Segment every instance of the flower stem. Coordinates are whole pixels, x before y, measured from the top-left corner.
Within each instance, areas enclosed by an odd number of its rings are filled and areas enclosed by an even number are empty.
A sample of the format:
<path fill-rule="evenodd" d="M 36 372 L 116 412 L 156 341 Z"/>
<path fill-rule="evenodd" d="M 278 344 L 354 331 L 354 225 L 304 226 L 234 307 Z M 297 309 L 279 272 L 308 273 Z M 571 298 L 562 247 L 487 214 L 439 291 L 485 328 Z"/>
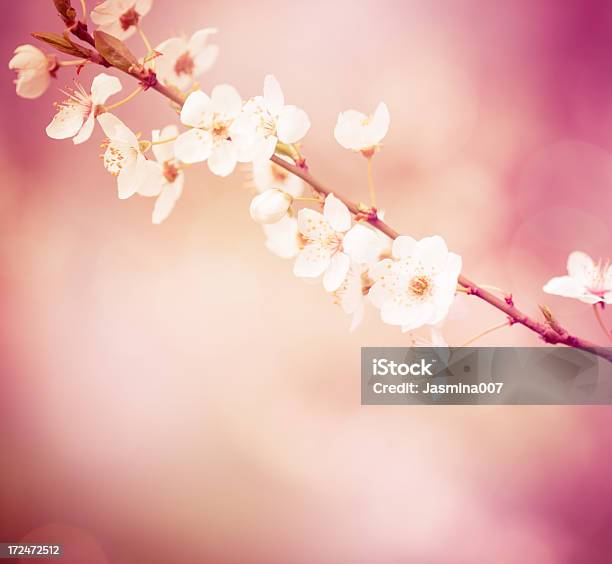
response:
<path fill-rule="evenodd" d="M 598 308 L 600 304 L 596 302 L 593 306 L 593 311 L 597 321 L 599 325 L 608 339 L 612 342 L 612 332 L 606 326 L 600 312 Z"/>
<path fill-rule="evenodd" d="M 459 347 L 465 347 L 469 345 L 484 336 L 502 328 L 510 326 L 509 321 L 504 322 L 493 326 L 487 329 L 475 336 L 470 339 L 461 345 Z"/>
<path fill-rule="evenodd" d="M 143 91 L 143 88 L 140 86 L 136 89 L 126 97 L 118 102 L 108 106 L 104 106 L 105 111 L 110 111 L 127 103 L 137 96 L 141 92 Z"/>
<path fill-rule="evenodd" d="M 371 207 L 375 208 L 377 207 L 376 198 L 376 193 L 375 186 L 373 178 L 373 174 L 372 155 L 366 157 L 367 161 L 367 166 L 368 186 L 370 199 L 370 203 Z"/>
<path fill-rule="evenodd" d="M 57 64 L 59 67 L 78 66 L 87 64 L 90 61 L 87 59 L 76 59 L 74 60 L 58 61 Z"/>
<path fill-rule="evenodd" d="M 159 145 L 171 142 L 177 139 L 178 137 L 178 135 L 177 135 L 164 139 L 160 140 L 151 142 L 151 144 L 152 146 L 157 145 Z"/>
<path fill-rule="evenodd" d="M 321 200 L 318 198 L 298 197 L 295 197 L 291 199 L 295 202 L 304 202 L 321 203 Z"/>
<path fill-rule="evenodd" d="M 145 34 L 140 25 L 137 25 L 136 27 L 139 34 L 143 42 L 149 53 L 154 50 L 153 49 L 148 39 Z"/>
<path fill-rule="evenodd" d="M 82 11 L 82 21 L 85 22 L 87 21 L 87 17 L 88 15 L 87 13 L 86 0 L 80 0 L 81 7 Z"/>

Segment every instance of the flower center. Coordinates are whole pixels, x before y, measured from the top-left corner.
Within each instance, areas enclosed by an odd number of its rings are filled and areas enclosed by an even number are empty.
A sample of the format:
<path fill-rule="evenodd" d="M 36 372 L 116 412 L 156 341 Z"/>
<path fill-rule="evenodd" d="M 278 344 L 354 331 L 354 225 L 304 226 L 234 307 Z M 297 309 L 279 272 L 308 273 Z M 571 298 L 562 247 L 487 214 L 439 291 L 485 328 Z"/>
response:
<path fill-rule="evenodd" d="M 178 76 L 183 75 L 192 76 L 195 65 L 194 61 L 189 52 L 185 52 L 177 58 L 174 68 L 175 74 Z"/>
<path fill-rule="evenodd" d="M 411 293 L 415 296 L 420 298 L 425 296 L 431 292 L 431 281 L 427 276 L 419 275 L 414 277 L 409 281 L 408 288 Z"/>
<path fill-rule="evenodd" d="M 140 16 L 136 10 L 133 7 L 120 16 L 119 21 L 123 30 L 123 31 L 127 31 L 130 27 L 138 24 Z"/>
<path fill-rule="evenodd" d="M 170 161 L 165 161 L 163 164 L 163 174 L 166 180 L 170 183 L 174 182 L 178 176 L 179 172 L 178 168 Z"/>
<path fill-rule="evenodd" d="M 215 120 L 212 125 L 211 129 L 211 133 L 214 137 L 222 140 L 227 139 L 229 134 L 228 131 L 228 123 L 223 121 L 217 121 Z"/>

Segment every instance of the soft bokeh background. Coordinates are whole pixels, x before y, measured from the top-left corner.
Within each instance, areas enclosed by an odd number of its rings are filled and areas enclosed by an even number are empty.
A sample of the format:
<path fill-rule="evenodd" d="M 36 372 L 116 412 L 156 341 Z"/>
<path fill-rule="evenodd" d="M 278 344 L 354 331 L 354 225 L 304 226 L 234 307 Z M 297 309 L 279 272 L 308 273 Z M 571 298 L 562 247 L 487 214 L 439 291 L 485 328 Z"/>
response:
<path fill-rule="evenodd" d="M 16 98 L 7 68 L 1 81 L 0 188 L 0 541 L 59 540 L 67 545 L 71 563 L 231 562 L 601 563 L 610 561 L 612 419 L 608 408 L 474 407 L 360 407 L 359 350 L 361 345 L 403 345 L 407 338 L 369 311 L 363 326 L 350 335 L 348 319 L 319 286 L 305 284 L 291 276 L 291 265 L 267 253 L 260 228 L 249 220 L 245 171 L 220 180 L 201 167 L 189 169 L 186 191 L 170 219 L 161 226 L 150 225 L 151 199 L 117 200 L 115 184 L 99 162 L 101 133 L 83 147 L 47 139 L 44 131 L 59 95 L 55 89 L 34 103 Z M 337 1 L 333 2 L 158 0 L 142 24 L 153 42 L 211 25 L 219 28 L 220 61 L 203 81 L 205 89 L 218 82 L 232 82 L 245 97 L 259 93 L 265 73 L 276 74 L 289 101 L 307 109 L 313 126 L 303 146 L 314 174 L 356 198 L 366 199 L 365 162 L 336 145 L 332 133 L 338 111 L 352 107 L 368 111 L 384 99 L 393 119 L 385 148 L 374 160 L 380 201 L 392 226 L 417 237 L 439 233 L 464 257 L 465 270 L 474 280 L 514 290 L 517 305 L 536 315 L 538 303 L 548 303 L 568 327 L 586 337 L 602 340 L 586 305 L 542 294 L 543 282 L 564 272 L 567 253 L 577 248 L 602 257 L 610 254 L 612 189 L 612 4 L 606 1 Z M 3 2 L 2 51 L 5 61 L 32 31 L 61 29 L 50 1 Z M 152 91 L 116 113 L 136 130 L 147 132 L 175 119 L 165 101 Z M 497 310 L 467 299 L 462 317 L 446 324 L 446 337 L 456 345 L 502 319 Z M 531 333 L 516 326 L 482 339 L 481 344 L 539 344 Z M 54 86 L 69 85 L 74 71 L 62 72 Z M 142 55 L 137 36 L 128 43 Z"/>

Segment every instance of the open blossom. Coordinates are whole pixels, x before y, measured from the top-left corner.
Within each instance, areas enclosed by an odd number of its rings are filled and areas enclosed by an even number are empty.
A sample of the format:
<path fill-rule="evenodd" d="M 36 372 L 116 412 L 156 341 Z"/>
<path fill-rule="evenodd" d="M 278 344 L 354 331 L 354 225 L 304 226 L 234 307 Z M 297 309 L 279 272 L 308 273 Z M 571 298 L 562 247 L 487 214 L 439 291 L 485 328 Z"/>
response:
<path fill-rule="evenodd" d="M 297 218 L 286 215 L 276 223 L 262 225 L 266 238 L 266 247 L 273 253 L 283 259 L 290 259 L 295 257 L 304 246 L 304 242 L 299 232 Z"/>
<path fill-rule="evenodd" d="M 152 214 L 152 222 L 157 225 L 164 221 L 170 214 L 181 195 L 183 190 L 185 176 L 174 153 L 174 139 L 178 134 L 178 128 L 174 125 L 170 125 L 161 130 L 153 130 L 152 135 L 152 149 L 156 160 L 147 160 L 148 174 L 146 181 L 138 190 L 139 194 L 145 196 L 158 196 Z"/>
<path fill-rule="evenodd" d="M 612 265 L 608 261 L 604 264 L 600 261 L 596 264 L 588 254 L 577 251 L 571 253 L 568 258 L 567 265 L 568 275 L 552 278 L 543 288 L 544 292 L 577 299 L 587 304 L 603 303 L 612 304 Z"/>
<path fill-rule="evenodd" d="M 146 158 L 142 152 L 136 135 L 117 117 L 109 113 L 103 113 L 97 117 L 99 123 L 108 139 L 105 152 L 103 158 L 105 167 L 112 175 L 117 177 L 119 199 L 127 199 L 144 187 L 147 180 L 149 171 Z"/>
<path fill-rule="evenodd" d="M 306 112 L 292 105 L 285 105 L 284 96 L 280 85 L 274 76 L 266 75 L 264 82 L 263 96 L 257 96 L 246 103 L 240 116 L 232 127 L 232 132 L 239 134 L 239 149 L 245 155 L 243 161 L 268 160 L 273 154 L 278 141 L 287 144 L 292 144 L 301 140 L 306 134 L 310 127 L 310 122 Z"/>
<path fill-rule="evenodd" d="M 47 135 L 54 139 L 64 139 L 72 137 L 74 144 L 79 144 L 88 140 L 91 136 L 95 123 L 95 117 L 99 107 L 103 105 L 109 97 L 120 91 L 122 87 L 118 78 L 102 73 L 93 79 L 90 95 L 85 91 L 81 85 L 77 83 L 77 87 L 73 92 L 68 94 L 68 99 L 57 106 L 57 112 L 52 121 L 46 128 Z"/>
<path fill-rule="evenodd" d="M 272 188 L 276 188 L 280 189 L 294 197 L 300 197 L 304 189 L 304 182 L 297 176 L 290 173 L 269 159 L 267 160 L 257 160 L 252 163 L 253 176 L 253 180 L 255 187 L 260 193 Z M 291 159 L 284 156 L 278 157 L 291 164 Z"/>
<path fill-rule="evenodd" d="M 99 30 L 103 31 L 121 40 L 127 39 L 136 31 L 136 27 L 139 23 L 141 18 L 149 12 L 152 6 L 152 0 L 105 0 L 91 11 L 91 19 L 97 25 Z"/>
<path fill-rule="evenodd" d="M 381 312 L 381 318 L 385 323 L 402 326 L 402 330 L 409 331 L 427 324 L 434 325 L 440 322 L 447 314 L 455 296 L 457 283 L 462 264 L 461 257 L 449 251 L 443 239 L 439 236 L 429 237 L 417 241 L 407 236 L 399 236 L 392 244 L 392 259 L 384 259 L 369 271 L 374 283 L 368 294 L 371 301 Z"/>
<path fill-rule="evenodd" d="M 298 214 L 298 228 L 305 241 L 305 245 L 298 255 L 294 265 L 294 275 L 304 278 L 316 278 L 323 274 L 323 284 L 326 291 L 332 292 L 338 289 L 346 277 L 352 260 L 360 264 L 369 262 L 379 253 L 379 240 L 370 229 L 358 224 L 351 228 L 351 215 L 346 205 L 330 193 L 326 198 L 322 214 L 310 209 L 302 209 Z"/>
<path fill-rule="evenodd" d="M 57 66 L 55 59 L 48 56 L 42 51 L 33 45 L 26 44 L 19 46 L 15 49 L 14 55 L 9 62 L 9 69 L 13 70 L 17 72 L 16 87 L 16 93 L 21 97 L 29 99 L 34 99 L 41 96 L 45 92 L 49 86 L 51 78 Z"/>
<path fill-rule="evenodd" d="M 234 87 L 227 85 L 219 85 L 214 87 L 210 97 L 200 90 L 190 94 L 182 107 L 180 118 L 182 123 L 193 128 L 179 136 L 176 142 L 175 151 L 178 158 L 185 163 L 193 163 L 207 161 L 211 171 L 220 176 L 227 176 L 234 170 L 238 157 L 234 136 L 230 137 L 230 127 L 242 109 L 242 102 L 240 96 Z"/>
<path fill-rule="evenodd" d="M 276 222 L 283 218 L 287 213 L 292 202 L 291 196 L 281 190 L 275 189 L 270 189 L 254 197 L 250 206 L 250 214 L 253 220 L 262 224 L 271 224 Z"/>
<path fill-rule="evenodd" d="M 386 104 L 381 102 L 377 107 L 373 115 L 368 116 L 355 110 L 350 110 L 340 113 L 335 128 L 334 133 L 335 137 L 339 144 L 348 149 L 361 152 L 367 155 L 370 155 L 377 150 L 382 140 L 385 136 L 388 130 L 390 122 L 390 116 Z"/>
<path fill-rule="evenodd" d="M 166 84 L 174 86 L 181 90 L 188 88 L 194 80 L 212 67 L 218 57 L 218 46 L 207 44 L 209 36 L 216 33 L 217 29 L 207 28 L 195 32 L 188 41 L 185 37 L 173 37 L 159 44 L 155 49 L 162 56 L 155 59 L 155 71 L 158 79 Z"/>

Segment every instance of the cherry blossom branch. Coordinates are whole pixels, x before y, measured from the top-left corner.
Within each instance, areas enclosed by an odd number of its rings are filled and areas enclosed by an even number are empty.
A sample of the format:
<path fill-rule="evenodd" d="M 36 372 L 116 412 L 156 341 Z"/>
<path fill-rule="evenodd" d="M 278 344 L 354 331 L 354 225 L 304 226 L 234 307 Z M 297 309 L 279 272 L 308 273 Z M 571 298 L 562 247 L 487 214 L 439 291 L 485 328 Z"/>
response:
<path fill-rule="evenodd" d="M 459 275 L 458 282 L 467 294 L 475 296 L 506 314 L 508 320 L 504 325 L 521 324 L 539 335 L 544 342 L 551 344 L 561 344 L 590 352 L 612 362 L 612 350 L 570 334 L 556 321 L 549 309 L 543 306 L 541 308 L 546 320 L 545 324 L 530 317 L 515 307 L 511 295 L 501 299 L 483 287 L 473 282 L 464 275 Z M 109 56 L 102 53 L 97 44 L 98 36 L 94 37 L 88 32 L 86 24 L 71 17 L 64 17 L 69 32 L 94 47 L 95 51 L 88 51 L 88 57 L 91 62 L 107 67 L 112 66 L 137 79 L 144 90 L 152 88 L 173 102 L 178 108 L 182 107 L 185 99 L 183 94 L 160 83 L 154 71 L 135 61 L 128 51 L 126 55 L 132 57 L 131 62 L 125 63 L 128 59 L 119 46 L 119 51 L 112 54 L 120 57 L 120 64 L 115 63 Z M 275 155 L 270 158 L 274 163 L 303 180 L 319 194 L 325 196 L 332 194 L 346 205 L 357 221 L 365 221 L 392 239 L 396 239 L 400 234 L 379 218 L 375 208 L 356 203 L 321 183 L 309 173 L 303 159 L 299 158 L 292 164 Z"/>

